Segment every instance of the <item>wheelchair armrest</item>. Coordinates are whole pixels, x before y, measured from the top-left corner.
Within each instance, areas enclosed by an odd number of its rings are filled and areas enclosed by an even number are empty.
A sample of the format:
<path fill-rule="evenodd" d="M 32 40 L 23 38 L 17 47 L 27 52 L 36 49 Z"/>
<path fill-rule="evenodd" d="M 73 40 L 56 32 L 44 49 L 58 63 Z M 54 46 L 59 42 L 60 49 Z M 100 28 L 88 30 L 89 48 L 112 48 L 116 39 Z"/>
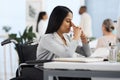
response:
<path fill-rule="evenodd" d="M 51 62 L 53 60 L 30 60 L 25 62 L 28 64 L 34 64 L 34 65 L 38 64 L 42 64 L 46 62 Z"/>
<path fill-rule="evenodd" d="M 24 62 L 26 63 L 21 63 L 18 68 L 18 74 L 20 77 L 21 70 L 25 68 L 29 68 L 28 67 L 30 68 L 31 67 L 35 67 L 35 66 L 40 68 L 38 69 L 43 69 L 43 63 L 53 61 L 51 60 L 30 60 L 28 61 Z"/>
<path fill-rule="evenodd" d="M 36 65 L 43 66 L 43 63 L 53 61 L 51 60 L 30 60 L 28 61 L 24 62 L 26 63 L 21 63 L 19 66 L 19 68 L 28 67 L 34 67 Z"/>

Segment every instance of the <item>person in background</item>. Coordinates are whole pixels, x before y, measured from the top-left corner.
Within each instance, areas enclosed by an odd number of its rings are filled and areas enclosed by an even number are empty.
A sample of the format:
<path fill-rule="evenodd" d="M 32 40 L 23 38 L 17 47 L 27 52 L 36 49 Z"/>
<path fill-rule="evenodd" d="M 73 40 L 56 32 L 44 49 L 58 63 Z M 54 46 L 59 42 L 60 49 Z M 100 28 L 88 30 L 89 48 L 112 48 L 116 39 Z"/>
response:
<path fill-rule="evenodd" d="M 117 20 L 115 20 L 113 21 L 114 29 L 112 32 L 113 34 L 117 35 L 117 30 L 116 30 L 118 25 L 117 22 Z"/>
<path fill-rule="evenodd" d="M 89 38 L 92 37 L 92 21 L 90 16 L 87 12 L 87 7 L 85 6 L 81 6 L 79 10 L 79 14 L 81 15 L 81 20 L 80 25 L 82 28 L 82 29 L 87 37 Z"/>
<path fill-rule="evenodd" d="M 80 54 L 82 53 L 87 57 L 91 55 L 90 53 L 90 49 L 88 44 L 86 36 L 84 34 L 80 28 L 76 26 L 72 23 L 73 14 L 71 10 L 68 8 L 64 6 L 58 6 L 54 8 L 50 16 L 47 29 L 46 32 L 47 33 L 43 36 L 42 36 L 37 49 L 37 60 L 53 60 L 55 58 L 63 58 L 80 57 L 84 57 Z M 82 78 L 78 79 L 72 78 L 62 78 L 64 77 L 60 78 L 60 80 L 92 80 L 89 78 Z M 77 46 L 78 48 L 78 42 L 80 41 L 80 37 L 81 38 L 83 45 L 82 47 L 79 47 L 79 54 L 76 50 Z M 73 27 L 73 29 L 74 35 L 72 39 L 71 38 L 71 37 L 66 34 L 69 33 L 71 27 Z"/>
<path fill-rule="evenodd" d="M 116 35 L 111 32 L 114 30 L 113 21 L 110 19 L 106 19 L 103 21 L 102 28 L 103 36 L 98 39 L 97 48 L 104 47 L 108 47 L 109 45 L 109 43 L 115 44 L 116 42 Z"/>
<path fill-rule="evenodd" d="M 38 37 L 40 37 L 45 34 L 47 27 L 47 21 L 48 17 L 46 12 L 45 11 L 41 11 L 43 12 L 40 12 L 38 16 L 36 28 L 36 32 L 38 33 Z"/>

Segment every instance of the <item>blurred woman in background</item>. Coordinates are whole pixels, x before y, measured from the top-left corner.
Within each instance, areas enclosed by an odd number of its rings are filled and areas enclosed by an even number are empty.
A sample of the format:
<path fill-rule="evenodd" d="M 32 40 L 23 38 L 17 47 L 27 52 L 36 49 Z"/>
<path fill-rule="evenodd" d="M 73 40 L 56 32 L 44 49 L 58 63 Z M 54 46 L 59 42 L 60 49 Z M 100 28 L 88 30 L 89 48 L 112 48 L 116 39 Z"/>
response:
<path fill-rule="evenodd" d="M 48 17 L 46 12 L 44 11 L 43 11 L 39 13 L 36 27 L 36 31 L 38 34 L 39 39 L 41 36 L 45 34 L 47 27 L 47 21 Z"/>
<path fill-rule="evenodd" d="M 116 35 L 111 32 L 114 30 L 113 21 L 110 19 L 106 19 L 103 21 L 102 28 L 103 36 L 102 37 L 98 39 L 97 48 L 104 47 L 108 47 L 109 45 L 109 43 L 115 44 L 116 42 Z"/>

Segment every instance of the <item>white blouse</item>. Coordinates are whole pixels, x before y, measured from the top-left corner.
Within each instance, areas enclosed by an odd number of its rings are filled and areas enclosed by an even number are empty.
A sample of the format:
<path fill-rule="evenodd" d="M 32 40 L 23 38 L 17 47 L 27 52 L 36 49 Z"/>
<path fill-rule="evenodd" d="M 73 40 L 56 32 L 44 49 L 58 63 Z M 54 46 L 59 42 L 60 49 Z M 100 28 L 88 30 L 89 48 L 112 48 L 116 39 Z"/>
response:
<path fill-rule="evenodd" d="M 84 32 L 87 37 L 92 37 L 92 22 L 91 18 L 89 14 L 85 12 L 85 13 L 82 14 L 81 17 L 80 27 L 82 28 Z"/>
<path fill-rule="evenodd" d="M 116 44 L 116 37 L 110 36 L 102 36 L 102 37 L 98 39 L 97 48 L 104 47 L 109 47 L 109 43 Z"/>
<path fill-rule="evenodd" d="M 47 20 L 41 20 L 38 25 L 38 32 L 39 36 L 41 36 L 45 34 L 47 27 Z"/>
<path fill-rule="evenodd" d="M 56 33 L 50 34 L 46 34 L 43 36 L 42 37 L 39 43 L 37 50 L 37 54 L 36 57 L 37 55 L 37 60 L 41 60 L 48 59 L 46 60 L 50 59 L 48 60 L 58 57 L 72 57 L 76 56 L 77 53 L 75 51 L 78 45 L 79 40 L 78 42 L 78 40 L 74 40 L 70 39 L 70 37 L 65 34 L 64 33 L 64 37 L 66 41 L 67 45 L 65 45 L 59 35 L 55 32 Z M 85 53 L 86 55 L 87 53 L 87 56 L 90 54 L 88 46 L 88 44 L 83 44 L 83 49 Z M 82 49 L 81 51 L 83 52 Z"/>

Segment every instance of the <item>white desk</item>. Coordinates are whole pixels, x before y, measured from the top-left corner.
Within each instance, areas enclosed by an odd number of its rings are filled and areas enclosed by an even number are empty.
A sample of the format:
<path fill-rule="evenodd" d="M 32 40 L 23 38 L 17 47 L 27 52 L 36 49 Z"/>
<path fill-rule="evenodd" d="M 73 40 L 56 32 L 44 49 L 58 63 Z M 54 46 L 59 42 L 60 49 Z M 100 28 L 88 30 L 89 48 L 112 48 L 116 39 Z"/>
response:
<path fill-rule="evenodd" d="M 120 63 L 116 63 L 102 62 L 87 63 L 71 62 L 46 62 L 48 63 L 44 63 L 44 80 L 49 80 L 50 76 L 54 77 L 53 76 L 69 77 L 90 77 L 88 78 L 93 77 L 98 77 L 109 78 L 107 77 L 112 78 L 120 78 Z"/>

